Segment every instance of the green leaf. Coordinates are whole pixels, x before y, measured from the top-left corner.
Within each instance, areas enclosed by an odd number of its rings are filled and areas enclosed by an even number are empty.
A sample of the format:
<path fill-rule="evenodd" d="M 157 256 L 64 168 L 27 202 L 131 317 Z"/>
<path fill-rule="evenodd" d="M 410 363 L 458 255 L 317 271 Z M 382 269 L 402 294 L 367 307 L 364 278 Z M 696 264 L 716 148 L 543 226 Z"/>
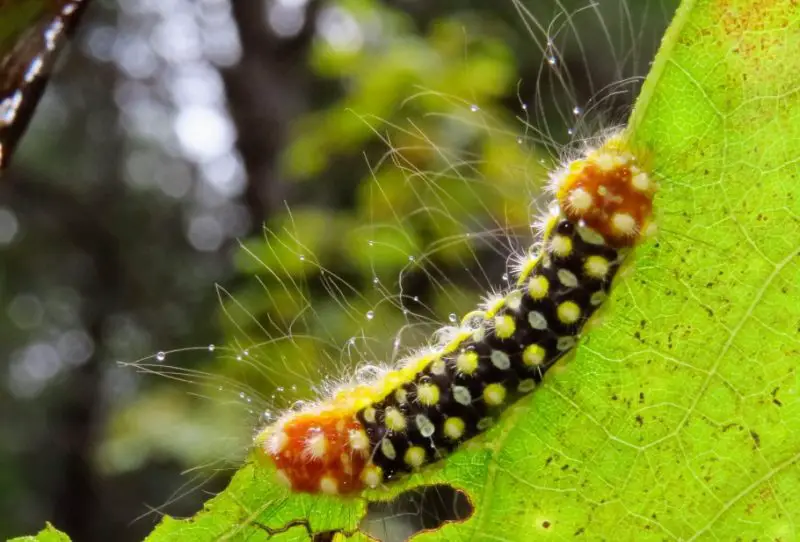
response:
<path fill-rule="evenodd" d="M 70 542 L 70 538 L 65 534 L 59 531 L 49 523 L 47 523 L 45 528 L 34 536 L 25 536 L 11 539 L 7 542 Z"/>
<path fill-rule="evenodd" d="M 415 540 L 532 540 L 543 536 L 630 539 L 794 539 L 800 518 L 800 384 L 795 368 L 800 348 L 800 221 L 800 79 L 800 12 L 791 0 L 686 0 L 676 14 L 639 99 L 629 129 L 633 141 L 647 157 L 662 186 L 656 202 L 661 232 L 657 240 L 638 248 L 630 272 L 617 283 L 602 322 L 582 342 L 573 361 L 549 374 L 542 388 L 514 407 L 495 428 L 439 465 L 381 492 L 366 492 L 367 500 L 387 499 L 419 484 L 449 484 L 468 494 L 476 511 L 468 520 L 419 535 Z M 205 511 L 186 521 L 166 519 L 148 540 L 264 540 L 279 532 L 273 539 L 308 539 L 309 533 L 333 530 L 353 533 L 363 516 L 365 500 L 293 495 L 273 484 L 269 467 L 249 463 L 238 473 L 227 490 L 207 503 Z"/>

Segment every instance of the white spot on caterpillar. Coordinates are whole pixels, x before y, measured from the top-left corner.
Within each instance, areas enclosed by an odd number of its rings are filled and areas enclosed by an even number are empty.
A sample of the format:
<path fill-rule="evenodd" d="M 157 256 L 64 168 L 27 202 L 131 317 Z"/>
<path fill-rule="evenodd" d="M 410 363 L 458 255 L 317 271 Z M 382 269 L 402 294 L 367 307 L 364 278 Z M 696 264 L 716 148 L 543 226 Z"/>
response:
<path fill-rule="evenodd" d="M 428 417 L 422 414 L 416 414 L 415 422 L 422 436 L 427 438 L 434 434 L 436 429 L 434 425 Z"/>
<path fill-rule="evenodd" d="M 348 435 L 350 447 L 353 450 L 357 452 L 366 452 L 369 450 L 370 446 L 369 438 L 364 430 L 354 429 L 350 430 Z"/>
<path fill-rule="evenodd" d="M 509 369 L 511 365 L 511 361 L 509 357 L 505 352 L 498 350 L 493 350 L 490 357 L 493 365 L 501 370 L 505 370 Z"/>
<path fill-rule="evenodd" d="M 607 298 L 607 294 L 602 290 L 600 290 L 594 293 L 593 293 L 590 299 L 590 303 L 594 306 L 598 306 L 602 304 L 605 300 Z"/>
<path fill-rule="evenodd" d="M 537 311 L 531 311 L 528 316 L 528 321 L 532 328 L 538 330 L 546 330 L 548 327 L 548 323 L 546 319 L 543 314 Z"/>
<path fill-rule="evenodd" d="M 637 234 L 638 226 L 634 217 L 626 213 L 615 213 L 611 219 L 611 226 L 615 233 L 621 236 L 631 237 Z"/>
<path fill-rule="evenodd" d="M 394 446 L 389 438 L 384 438 L 381 442 L 380 447 L 383 454 L 386 458 L 392 460 L 396 459 L 396 451 Z"/>
<path fill-rule="evenodd" d="M 536 383 L 534 379 L 527 379 L 520 381 L 518 387 L 518 391 L 522 393 L 527 393 L 531 391 L 536 388 Z"/>
<path fill-rule="evenodd" d="M 590 193 L 582 188 L 577 188 L 571 191 L 568 197 L 568 204 L 573 211 L 580 214 L 584 213 L 591 209 L 594 205 L 594 200 Z"/>
<path fill-rule="evenodd" d="M 328 448 L 328 443 L 324 433 L 318 430 L 312 433 L 305 441 L 303 453 L 306 458 L 312 460 L 321 460 L 325 455 Z"/>
<path fill-rule="evenodd" d="M 641 192 L 648 192 L 652 190 L 653 186 L 648 175 L 643 172 L 639 172 L 632 176 L 631 185 L 637 190 Z"/>
<path fill-rule="evenodd" d="M 564 337 L 560 337 L 557 342 L 556 348 L 560 351 L 567 351 L 571 349 L 575 346 L 576 342 L 575 337 L 569 336 Z"/>
<path fill-rule="evenodd" d="M 288 441 L 288 437 L 284 431 L 280 430 L 276 430 L 266 441 L 266 451 L 271 455 L 277 455 L 283 451 Z"/>
<path fill-rule="evenodd" d="M 461 386 L 455 385 L 457 386 L 453 386 L 453 396 L 455 401 L 462 405 L 467 406 L 471 405 L 472 401 L 471 393 L 468 388 Z"/>
<path fill-rule="evenodd" d="M 483 431 L 484 431 L 491 427 L 494 423 L 494 419 L 490 417 L 484 417 L 478 421 L 477 426 L 478 430 Z"/>
<path fill-rule="evenodd" d="M 569 288 L 576 288 L 579 284 L 578 279 L 575 274 L 570 271 L 566 269 L 559 269 L 557 272 L 558 279 L 563 285 Z"/>
<path fill-rule="evenodd" d="M 590 228 L 580 224 L 577 230 L 578 234 L 584 242 L 594 245 L 601 246 L 605 244 L 605 240 L 601 234 L 594 230 Z"/>
<path fill-rule="evenodd" d="M 323 494 L 334 495 L 338 494 L 338 484 L 334 477 L 327 476 L 323 476 L 320 480 L 320 490 Z"/>

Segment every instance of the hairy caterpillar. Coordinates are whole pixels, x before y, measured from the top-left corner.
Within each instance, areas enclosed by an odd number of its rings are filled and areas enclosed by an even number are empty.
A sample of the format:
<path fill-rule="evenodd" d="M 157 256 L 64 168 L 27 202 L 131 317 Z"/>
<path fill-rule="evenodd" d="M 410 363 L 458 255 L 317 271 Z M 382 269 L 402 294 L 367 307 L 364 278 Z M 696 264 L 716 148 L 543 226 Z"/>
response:
<path fill-rule="evenodd" d="M 406 360 L 399 368 L 382 373 L 373 382 L 340 388 L 329 399 L 287 414 L 261 432 L 255 440 L 262 455 L 274 462 L 280 480 L 296 491 L 341 494 L 371 488 L 440 459 L 465 441 L 485 431 L 508 405 L 534 389 L 547 369 L 575 347 L 579 334 L 590 316 L 602 303 L 616 273 L 628 252 L 651 226 L 652 200 L 657 186 L 619 134 L 552 175 L 552 186 L 556 199 L 550 213 L 542 219 L 542 237 L 518 268 L 516 285 L 502 296 L 489 299 L 481 310 L 468 313 L 459 326 L 441 331 L 438 347 Z"/>

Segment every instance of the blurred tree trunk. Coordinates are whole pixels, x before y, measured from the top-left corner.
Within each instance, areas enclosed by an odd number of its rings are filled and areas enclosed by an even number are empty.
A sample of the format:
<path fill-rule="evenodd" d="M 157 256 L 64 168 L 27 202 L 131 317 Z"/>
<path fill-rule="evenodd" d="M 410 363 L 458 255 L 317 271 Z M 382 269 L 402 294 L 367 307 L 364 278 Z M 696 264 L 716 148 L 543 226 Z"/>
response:
<path fill-rule="evenodd" d="M 103 497 L 100 493 L 95 465 L 95 457 L 101 425 L 107 413 L 103 387 L 104 374 L 113 362 L 106 344 L 110 319 L 123 310 L 127 289 L 122 253 L 126 248 L 121 244 L 118 227 L 126 227 L 120 216 L 126 197 L 123 177 L 124 157 L 121 138 L 109 135 L 118 133 L 118 111 L 112 96 L 118 74 L 112 65 L 99 63 L 89 57 L 73 59 L 85 66 L 70 83 L 83 94 L 86 110 L 78 112 L 85 127 L 90 127 L 97 134 L 108 134 L 109 137 L 94 137 L 84 163 L 92 166 L 88 180 L 92 187 L 82 202 L 72 204 L 80 206 L 84 224 L 64 223 L 76 229 L 71 233 L 77 249 L 84 253 L 90 260 L 86 276 L 80 285 L 80 293 L 85 302 L 80 313 L 83 324 L 94 345 L 93 354 L 84 364 L 69 372 L 65 395 L 57 416 L 57 431 L 53 442 L 59 449 L 62 465 L 62 477 L 54 495 L 53 521 L 74 540 L 100 540 L 98 512 L 103 509 Z M 79 49 L 75 46 L 72 53 L 77 55 Z"/>
<path fill-rule="evenodd" d="M 288 140 L 290 123 L 307 110 L 309 89 L 313 77 L 305 63 L 314 34 L 316 15 L 320 7 L 319 0 L 313 0 L 306 6 L 305 21 L 297 36 L 284 39 L 274 33 L 267 22 L 267 2 L 232 2 L 233 13 L 242 45 L 242 58 L 235 66 L 221 69 L 231 114 L 238 132 L 237 146 L 246 168 L 247 184 L 244 200 L 250 211 L 254 230 L 258 230 L 271 211 L 280 206 L 286 197 L 286 186 L 280 177 L 280 154 Z"/>

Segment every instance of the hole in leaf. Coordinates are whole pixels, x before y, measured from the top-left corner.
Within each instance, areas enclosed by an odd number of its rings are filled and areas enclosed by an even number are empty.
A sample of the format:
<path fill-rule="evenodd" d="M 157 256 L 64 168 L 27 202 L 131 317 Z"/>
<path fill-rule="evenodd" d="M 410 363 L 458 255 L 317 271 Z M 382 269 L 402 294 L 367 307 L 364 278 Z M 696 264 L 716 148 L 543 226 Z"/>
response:
<path fill-rule="evenodd" d="M 370 536 L 383 542 L 402 542 L 408 540 L 418 532 L 438 529 L 448 522 L 461 522 L 472 516 L 474 508 L 469 498 L 464 492 L 443 483 L 415 488 L 400 494 L 390 501 L 369 503 L 366 515 L 360 526 L 360 530 Z"/>

